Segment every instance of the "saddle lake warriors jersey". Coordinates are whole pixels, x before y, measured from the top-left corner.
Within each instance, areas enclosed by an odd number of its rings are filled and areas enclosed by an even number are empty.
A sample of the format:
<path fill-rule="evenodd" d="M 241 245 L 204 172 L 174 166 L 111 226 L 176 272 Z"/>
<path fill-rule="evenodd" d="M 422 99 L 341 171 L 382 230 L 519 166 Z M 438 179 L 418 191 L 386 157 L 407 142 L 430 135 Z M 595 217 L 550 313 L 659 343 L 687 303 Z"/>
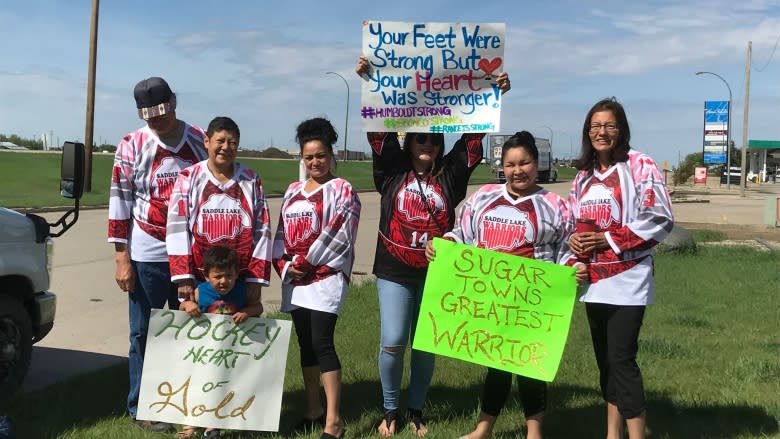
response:
<path fill-rule="evenodd" d="M 282 203 L 279 222 L 276 232 L 273 251 L 273 262 L 275 269 L 283 280 L 281 311 L 288 312 L 299 307 L 337 314 L 346 295 L 354 261 L 357 232 L 361 209 L 361 204 L 357 194 L 346 180 L 335 177 L 308 194 L 304 189 L 306 182 L 294 182 L 288 187 Z M 310 274 L 299 280 L 285 279 L 289 265 Z"/>
<path fill-rule="evenodd" d="M 664 182 L 655 162 L 650 157 L 631 149 L 626 162 L 618 162 L 602 172 L 597 170 L 581 171 L 576 175 L 569 198 L 569 202 L 573 217 L 594 219 L 598 230 L 603 232 L 611 248 L 593 253 L 589 266 L 591 284 L 581 301 L 607 303 L 619 305 L 645 305 L 653 302 L 652 256 L 654 247 L 666 237 L 673 227 L 671 204 Z"/>
<path fill-rule="evenodd" d="M 381 211 L 377 246 L 373 270 L 378 277 L 401 283 L 418 281 L 424 279 L 428 264 L 424 252 L 427 241 L 441 236 L 452 228 L 455 216 L 455 208 L 465 197 L 469 178 L 482 159 L 482 139 L 485 133 L 470 133 L 462 135 L 450 152 L 445 155 L 438 174 L 418 179 L 410 161 L 401 149 L 396 132 L 384 133 L 368 133 L 368 138 L 373 150 L 373 163 L 375 187 L 381 195 Z"/>
<path fill-rule="evenodd" d="M 543 188 L 533 194 L 515 199 L 508 193 L 504 184 L 487 184 L 472 194 L 462 207 L 453 230 L 444 235 L 445 239 L 486 249 L 556 263 L 562 255 L 562 247 L 573 227 L 567 204 L 563 198 Z"/>
<path fill-rule="evenodd" d="M 239 260 L 239 277 L 249 282 L 268 285 L 270 278 L 271 234 L 268 208 L 259 176 L 248 167 L 235 162 L 233 177 L 226 183 L 220 183 L 208 169 L 207 159 L 181 171 L 173 190 L 168 216 L 166 241 L 172 280 L 203 278 L 203 254 L 210 246 L 222 246 L 232 248 L 237 252 Z"/>
<path fill-rule="evenodd" d="M 203 145 L 205 134 L 201 128 L 185 124 L 184 134 L 178 145 L 172 146 L 164 144 L 147 126 L 126 135 L 118 145 L 113 166 L 109 203 L 109 215 L 108 242 L 129 243 L 130 256 L 133 260 L 145 262 L 163 262 L 168 260 L 165 244 L 167 214 L 171 192 L 180 171 L 206 158 L 207 152 Z"/>

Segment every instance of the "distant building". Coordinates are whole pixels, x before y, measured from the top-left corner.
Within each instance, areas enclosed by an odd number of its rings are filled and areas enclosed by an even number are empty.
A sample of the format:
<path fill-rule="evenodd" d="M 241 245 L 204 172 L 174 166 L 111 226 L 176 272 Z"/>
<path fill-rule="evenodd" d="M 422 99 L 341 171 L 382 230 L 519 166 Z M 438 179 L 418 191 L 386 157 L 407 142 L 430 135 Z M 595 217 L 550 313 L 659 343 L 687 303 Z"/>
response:
<path fill-rule="evenodd" d="M 347 150 L 347 161 L 362 161 L 368 159 L 368 155 L 363 151 L 359 151 Z M 344 150 L 336 150 L 336 157 L 338 161 L 344 161 Z"/>

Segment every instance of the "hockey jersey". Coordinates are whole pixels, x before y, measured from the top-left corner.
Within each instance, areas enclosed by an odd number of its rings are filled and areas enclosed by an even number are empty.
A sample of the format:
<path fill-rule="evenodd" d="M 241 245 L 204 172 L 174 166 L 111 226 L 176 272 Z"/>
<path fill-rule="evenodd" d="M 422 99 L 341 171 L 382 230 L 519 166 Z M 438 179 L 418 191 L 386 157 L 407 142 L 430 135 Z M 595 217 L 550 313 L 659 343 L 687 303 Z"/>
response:
<path fill-rule="evenodd" d="M 504 184 L 487 184 L 470 196 L 461 209 L 453 229 L 444 235 L 445 239 L 489 250 L 557 263 L 562 259 L 568 236 L 573 229 L 573 225 L 567 204 L 563 198 L 545 189 L 540 190 L 528 196 L 516 198 L 509 194 Z"/>
<path fill-rule="evenodd" d="M 172 280 L 204 278 L 202 256 L 207 248 L 215 245 L 233 248 L 237 252 L 239 260 L 239 278 L 248 282 L 269 285 L 271 264 L 271 240 L 269 211 L 259 175 L 247 167 L 235 162 L 233 177 L 224 184 L 217 180 L 208 168 L 205 160 L 181 171 L 173 188 L 168 216 L 166 241 Z"/>
<path fill-rule="evenodd" d="M 662 177 L 655 162 L 650 157 L 635 150 L 630 150 L 627 161 L 616 163 L 603 171 L 595 170 L 579 171 L 573 182 L 569 198 L 569 202 L 573 217 L 594 219 L 598 230 L 603 231 L 610 248 L 594 252 L 589 263 L 589 274 L 591 282 L 581 300 L 585 302 L 604 303 L 618 305 L 646 305 L 654 302 L 653 264 L 652 260 L 653 248 L 669 234 L 673 226 L 671 203 Z"/>
<path fill-rule="evenodd" d="M 396 132 L 383 133 L 367 133 L 372 149 L 374 181 L 381 198 L 380 222 L 373 271 L 377 277 L 400 283 L 414 283 L 424 280 L 428 265 L 424 251 L 427 241 L 441 236 L 452 228 L 455 217 L 455 208 L 465 197 L 469 178 L 482 159 L 482 139 L 485 133 L 469 133 L 463 135 L 443 158 L 439 173 L 422 178 L 417 177 L 410 161 L 402 152 Z"/>
<path fill-rule="evenodd" d="M 164 262 L 168 260 L 165 243 L 166 223 L 170 195 L 180 170 L 199 162 L 207 157 L 207 152 L 203 144 L 205 136 L 203 129 L 185 123 L 184 135 L 178 145 L 165 145 L 147 126 L 126 135 L 117 146 L 112 173 L 109 202 L 108 242 L 127 243 L 130 255 L 133 260 L 145 262 Z"/>
<path fill-rule="evenodd" d="M 362 204 L 357 194 L 346 180 L 335 177 L 310 193 L 305 191 L 305 182 L 294 182 L 288 187 L 283 200 L 273 248 L 273 261 L 275 269 L 283 281 L 281 311 L 288 312 L 298 307 L 338 314 L 347 292 L 355 255 L 355 243 Z M 299 280 L 292 280 L 285 276 L 290 265 L 309 274 Z"/>

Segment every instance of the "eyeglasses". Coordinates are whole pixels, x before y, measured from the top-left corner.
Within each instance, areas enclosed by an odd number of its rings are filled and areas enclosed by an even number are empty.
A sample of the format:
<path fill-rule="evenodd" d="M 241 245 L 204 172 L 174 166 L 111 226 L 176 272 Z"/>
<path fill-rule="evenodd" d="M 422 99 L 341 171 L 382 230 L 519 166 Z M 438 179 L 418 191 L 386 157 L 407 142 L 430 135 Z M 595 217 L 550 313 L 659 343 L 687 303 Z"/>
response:
<path fill-rule="evenodd" d="M 591 134 L 595 134 L 600 132 L 602 128 L 606 129 L 607 133 L 612 134 L 617 133 L 618 129 L 617 125 L 613 123 L 607 123 L 605 124 L 594 124 L 590 125 L 589 132 Z"/>
<path fill-rule="evenodd" d="M 443 144 L 443 140 L 442 136 L 438 135 L 428 134 L 416 134 L 414 138 L 416 142 L 420 144 L 424 144 L 430 139 L 430 143 L 435 146 L 440 146 Z"/>

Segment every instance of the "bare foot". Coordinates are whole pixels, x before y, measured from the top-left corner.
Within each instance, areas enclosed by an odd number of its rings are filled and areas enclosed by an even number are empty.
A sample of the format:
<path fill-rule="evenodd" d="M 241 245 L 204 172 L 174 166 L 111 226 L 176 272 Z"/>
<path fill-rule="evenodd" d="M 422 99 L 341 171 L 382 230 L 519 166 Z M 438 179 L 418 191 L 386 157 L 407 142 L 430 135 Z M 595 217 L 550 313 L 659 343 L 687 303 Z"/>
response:
<path fill-rule="evenodd" d="M 410 422 L 408 428 L 409 426 L 410 431 L 418 437 L 424 437 L 428 434 L 428 430 L 426 424 L 422 422 L 418 423 L 414 422 Z"/>
<path fill-rule="evenodd" d="M 396 431 L 396 420 L 394 419 L 388 422 L 385 418 L 380 423 L 377 430 L 380 436 L 385 437 L 390 437 L 395 435 Z"/>

